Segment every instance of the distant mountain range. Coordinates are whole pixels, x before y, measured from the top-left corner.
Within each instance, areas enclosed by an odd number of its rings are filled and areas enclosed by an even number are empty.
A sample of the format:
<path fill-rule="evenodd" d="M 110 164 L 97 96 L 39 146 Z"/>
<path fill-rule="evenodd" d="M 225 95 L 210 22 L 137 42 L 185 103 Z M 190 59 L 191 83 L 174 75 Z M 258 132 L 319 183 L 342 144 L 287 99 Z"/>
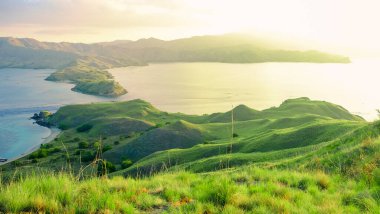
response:
<path fill-rule="evenodd" d="M 154 38 L 142 39 L 136 41 L 122 40 L 89 44 L 62 42 L 58 43 L 50 42 L 41 42 L 34 39 L 24 38 L 0 37 L 0 68 L 35 68 L 39 69 L 46 68 L 59 69 L 46 80 L 59 81 L 70 81 L 81 86 L 73 89 L 85 93 L 106 96 L 119 96 L 127 92 L 114 80 L 108 81 L 112 77 L 105 69 L 117 67 L 145 65 L 156 62 L 212 62 L 237 63 L 284 62 L 342 63 L 349 63 L 350 59 L 344 56 L 336 55 L 313 50 L 304 51 L 294 50 L 288 50 L 273 42 L 244 35 L 229 34 L 218 36 L 202 36 L 166 41 Z M 95 87 L 101 83 L 102 87 Z"/>
<path fill-rule="evenodd" d="M 45 42 L 41 42 L 34 39 L 5 37 L 0 38 L 0 67 L 53 68 L 59 68 L 69 64 L 79 57 L 86 56 L 97 57 L 108 62 L 112 65 L 138 65 L 153 62 L 196 62 L 200 61 L 236 63 L 277 62 L 323 62 L 346 63 L 350 61 L 348 57 L 324 53 L 317 51 L 306 51 L 284 50 L 275 46 L 269 42 L 242 35 L 224 35 L 222 36 L 202 36 L 166 41 L 153 38 L 136 40 L 138 41 L 122 40 L 89 44 L 60 42 L 62 43 Z"/>

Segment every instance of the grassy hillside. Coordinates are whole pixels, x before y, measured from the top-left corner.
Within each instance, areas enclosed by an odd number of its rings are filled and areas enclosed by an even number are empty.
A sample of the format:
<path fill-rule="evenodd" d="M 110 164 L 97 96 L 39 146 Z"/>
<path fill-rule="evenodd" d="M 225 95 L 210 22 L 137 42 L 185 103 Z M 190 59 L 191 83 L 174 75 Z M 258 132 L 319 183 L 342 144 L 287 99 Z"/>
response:
<path fill-rule="evenodd" d="M 227 158 L 234 165 L 248 164 L 294 157 L 311 152 L 323 145 L 329 145 L 352 132 L 368 125 L 362 118 L 351 114 L 340 106 L 320 101 L 313 101 L 307 98 L 299 98 L 285 101 L 280 106 L 261 111 L 254 110 L 242 105 L 234 109 L 234 136 L 232 140 L 231 125 L 231 112 L 210 114 L 201 116 L 162 112 L 143 100 L 136 100 L 125 102 L 118 102 L 74 105 L 62 107 L 45 121 L 49 125 L 58 127 L 64 131 L 52 143 L 42 146 L 40 150 L 27 157 L 17 161 L 17 166 L 21 169 L 27 169 L 32 166 L 59 171 L 69 163 L 76 172 L 99 156 L 112 164 L 114 173 L 126 175 L 144 174 L 159 171 L 164 167 L 182 167 L 189 170 L 200 171 L 208 171 L 223 168 L 227 165 Z M 6 171 L 12 171 L 12 164 L 1 167 Z"/>
<path fill-rule="evenodd" d="M 44 121 L 50 125 L 60 127 L 63 131 L 55 140 L 26 157 L 0 167 L 0 212 L 123 213 L 379 213 L 380 203 L 380 121 L 369 123 L 350 113 L 342 107 L 331 103 L 311 100 L 307 98 L 285 100 L 280 106 L 260 111 L 242 105 L 229 112 L 198 116 L 162 112 L 143 100 L 119 102 L 73 105 L 63 107 Z M 233 139 L 232 137 L 230 117 L 233 112 L 235 118 Z"/>
<path fill-rule="evenodd" d="M 78 181 L 75 176 L 64 174 L 39 174 L 0 184 L 0 212 L 10 212 L 14 213 L 25 212 L 74 213 L 232 213 L 356 213 L 378 213 L 380 208 L 379 201 L 380 180 L 369 188 L 366 184 L 335 175 L 329 175 L 320 171 L 310 172 L 297 172 L 286 170 L 270 170 L 251 167 L 243 167 L 235 170 L 225 170 L 213 173 L 197 174 L 181 171 L 157 175 L 147 178 L 139 179 L 116 177 L 110 179 L 103 177 Z M 377 175 L 376 179 L 380 179 L 380 171 Z"/>

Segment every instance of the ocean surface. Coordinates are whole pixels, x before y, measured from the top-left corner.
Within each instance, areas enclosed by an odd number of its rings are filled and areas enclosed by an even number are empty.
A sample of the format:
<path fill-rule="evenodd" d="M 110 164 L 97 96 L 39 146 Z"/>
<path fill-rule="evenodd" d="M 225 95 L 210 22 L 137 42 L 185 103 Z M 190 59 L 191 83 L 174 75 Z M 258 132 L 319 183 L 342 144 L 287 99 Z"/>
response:
<path fill-rule="evenodd" d="M 312 99 L 324 100 L 341 105 L 350 111 L 363 117 L 369 121 L 377 118 L 376 109 L 380 108 L 380 61 L 374 60 L 355 60 L 351 64 L 281 63 L 236 64 L 216 63 L 180 63 L 152 64 L 148 66 L 118 68 L 109 70 L 116 79 L 127 89 L 129 93 L 118 98 L 105 98 L 77 93 L 70 90 L 73 84 L 51 82 L 43 80 L 54 70 L 14 69 L 0 69 L 0 158 L 13 158 L 21 155 L 38 146 L 52 133 L 49 129 L 36 125 L 29 119 L 33 114 L 42 110 L 56 111 L 62 105 L 94 102 L 130 100 L 140 98 L 148 101 L 163 111 L 199 114 L 228 111 L 234 106 L 245 104 L 258 110 L 280 105 L 285 99 L 300 97 L 308 97 Z"/>
<path fill-rule="evenodd" d="M 318 100 L 323 100 L 341 105 L 351 112 L 370 120 L 377 118 L 376 109 L 380 109 L 380 60 L 354 60 L 349 64 L 338 64 L 290 63 L 227 64 L 223 63 L 187 63 L 153 64 L 142 67 L 134 67 L 118 68 L 110 70 L 114 77 L 130 92 L 120 99 L 129 99 L 140 98 L 148 101 L 160 109 L 171 112 L 180 112 L 194 114 L 200 114 L 229 111 L 233 105 L 245 104 L 255 109 L 260 110 L 280 105 L 283 101 L 290 98 L 305 97 Z"/>
<path fill-rule="evenodd" d="M 17 69 L 0 69 L 0 157 L 10 159 L 21 155 L 38 146 L 52 133 L 50 129 L 33 124 L 33 121 L 29 119 L 33 114 L 42 110 L 56 111 L 61 105 L 94 102 L 99 101 L 107 101 L 108 99 L 77 93 L 70 90 L 73 86 L 73 84 L 48 82 L 44 80 L 53 70 Z"/>

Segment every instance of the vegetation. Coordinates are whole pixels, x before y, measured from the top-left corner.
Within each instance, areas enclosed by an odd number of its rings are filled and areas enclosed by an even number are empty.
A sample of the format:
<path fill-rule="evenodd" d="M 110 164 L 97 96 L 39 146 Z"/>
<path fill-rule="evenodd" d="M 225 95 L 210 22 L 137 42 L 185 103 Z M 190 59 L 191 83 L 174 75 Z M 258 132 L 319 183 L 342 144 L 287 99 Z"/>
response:
<path fill-rule="evenodd" d="M 182 171 L 160 174 L 146 178 L 100 177 L 78 181 L 76 177 L 66 174 L 45 174 L 37 173 L 26 178 L 20 178 L 0 185 L 0 212 L 10 212 L 15 213 L 24 212 L 77 213 L 198 213 L 337 213 L 377 213 L 380 208 L 379 185 L 375 184 L 370 188 L 364 183 L 352 180 L 339 176 L 329 175 L 320 171 L 308 172 L 298 172 L 287 170 L 271 170 L 252 167 L 243 167 L 238 169 L 221 171 L 203 174 L 196 174 Z"/>
<path fill-rule="evenodd" d="M 98 95 L 100 96 L 113 97 L 119 96 L 128 93 L 117 81 L 112 80 L 113 76 L 104 69 L 112 67 L 110 65 L 99 63 L 93 63 L 97 60 L 93 58 L 79 58 L 73 65 L 58 70 L 46 78 L 46 80 L 53 81 L 68 81 L 75 84 L 75 87 L 71 90 L 87 94 Z"/>
<path fill-rule="evenodd" d="M 57 139 L 17 162 L 1 166 L 0 212 L 26 212 L 107 213 L 254 213 L 378 213 L 380 202 L 380 122 L 368 122 L 337 105 L 321 101 L 314 101 L 307 98 L 285 100 L 280 106 L 260 111 L 241 105 L 234 109 L 234 132 L 231 131 L 231 111 L 198 116 L 162 112 L 143 100 L 65 106 L 46 118 L 49 123 L 59 127 L 66 127 Z"/>

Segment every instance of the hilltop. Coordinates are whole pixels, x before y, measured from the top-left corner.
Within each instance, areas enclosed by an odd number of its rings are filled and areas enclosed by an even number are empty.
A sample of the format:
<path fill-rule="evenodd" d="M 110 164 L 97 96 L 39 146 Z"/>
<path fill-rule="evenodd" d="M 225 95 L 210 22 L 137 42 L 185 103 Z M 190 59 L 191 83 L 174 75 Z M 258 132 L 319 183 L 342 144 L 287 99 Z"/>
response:
<path fill-rule="evenodd" d="M 44 112 L 44 125 L 59 127 L 63 131 L 55 140 L 26 157 L 0 167 L 2 174 L 0 185 L 0 212 L 51 212 L 76 213 L 101 212 L 144 213 L 311 213 L 376 213 L 379 209 L 380 172 L 379 168 L 380 122 L 369 123 L 338 105 L 322 101 L 316 101 L 305 98 L 285 100 L 280 106 L 260 111 L 241 105 L 234 108 L 234 133 L 232 138 L 230 118 L 232 111 L 199 116 L 163 112 L 143 100 L 63 106 L 53 115 Z"/>
<path fill-rule="evenodd" d="M 229 166 L 249 164 L 253 162 L 258 163 L 273 160 L 278 160 L 292 156 L 296 157 L 300 155 L 311 154 L 324 145 L 338 141 L 344 136 L 369 124 L 360 117 L 352 114 L 342 107 L 334 104 L 322 101 L 314 101 L 307 98 L 285 100 L 280 106 L 260 111 L 241 105 L 234 108 L 234 138 L 231 142 L 231 112 L 210 114 L 201 116 L 162 112 L 146 101 L 138 100 L 118 102 L 72 105 L 62 107 L 55 113 L 46 117 L 42 124 L 59 128 L 64 131 L 52 142 L 42 146 L 40 150 L 23 159 L 17 161 L 18 167 L 27 169 L 31 166 L 36 166 L 51 170 L 59 170 L 67 165 L 66 148 L 73 170 L 79 170 L 82 164 L 92 161 L 97 155 L 98 150 L 102 149 L 102 157 L 114 166 L 114 170 L 116 174 L 130 175 L 143 174 L 157 172 L 164 166 L 168 168 L 175 167 L 195 171 L 207 171 L 224 168 L 228 162 Z M 6 171 L 12 168 L 11 163 L 2 167 Z M 126 161 L 130 161 L 130 165 L 122 164 Z"/>
<path fill-rule="evenodd" d="M 350 63 L 350 58 L 313 50 L 289 50 L 276 46 L 274 42 L 242 35 L 227 34 L 219 36 L 202 36 L 166 41 L 154 38 L 142 39 L 136 41 L 122 40 L 89 44 L 60 42 L 62 43 L 42 42 L 28 38 L 22 38 L 4 37 L 0 38 L 0 68 L 53 68 L 58 70 L 46 79 L 50 81 L 69 81 L 76 85 L 72 90 L 84 93 L 103 96 L 120 96 L 128 92 L 120 84 L 114 81 L 112 76 L 108 73 L 107 69 L 117 67 L 149 65 L 149 63 L 162 62 L 208 62 L 241 63 L 280 62 L 302 62 L 325 63 Z"/>

